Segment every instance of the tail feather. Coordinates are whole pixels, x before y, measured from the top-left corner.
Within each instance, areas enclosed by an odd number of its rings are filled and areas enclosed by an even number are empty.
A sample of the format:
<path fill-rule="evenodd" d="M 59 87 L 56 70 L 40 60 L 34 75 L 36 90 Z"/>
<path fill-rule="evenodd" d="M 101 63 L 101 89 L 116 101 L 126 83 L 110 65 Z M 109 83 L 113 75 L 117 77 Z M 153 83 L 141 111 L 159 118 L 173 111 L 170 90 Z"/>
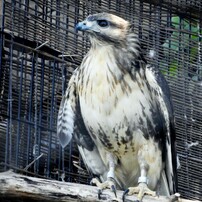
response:
<path fill-rule="evenodd" d="M 57 127 L 57 132 L 58 138 L 60 143 L 63 148 L 67 146 L 71 140 L 72 139 L 72 135 L 74 127 L 74 113 L 71 107 L 70 102 L 65 96 L 62 99 L 59 110 L 58 114 Z"/>
<path fill-rule="evenodd" d="M 165 170 L 163 170 L 161 174 L 161 178 L 160 182 L 159 193 L 160 195 L 169 196 L 170 196 L 170 191 L 168 183 L 168 180 L 165 173 Z"/>

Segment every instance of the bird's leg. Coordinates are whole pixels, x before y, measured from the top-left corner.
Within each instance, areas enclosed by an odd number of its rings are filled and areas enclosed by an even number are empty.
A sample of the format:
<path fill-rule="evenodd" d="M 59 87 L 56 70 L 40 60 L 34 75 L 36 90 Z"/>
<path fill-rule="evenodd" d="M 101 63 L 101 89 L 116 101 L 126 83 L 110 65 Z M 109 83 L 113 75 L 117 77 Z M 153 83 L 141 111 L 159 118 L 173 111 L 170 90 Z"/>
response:
<path fill-rule="evenodd" d="M 114 193 L 116 197 L 116 193 L 115 178 L 114 173 L 116 162 L 117 160 L 115 156 L 110 153 L 107 154 L 107 158 L 109 169 L 109 170 L 107 174 L 107 180 L 105 182 L 101 183 L 97 178 L 93 178 L 91 181 L 91 183 L 96 185 L 96 186 L 102 190 L 108 188 L 110 188 Z"/>
<path fill-rule="evenodd" d="M 156 192 L 149 189 L 148 186 L 148 177 L 147 179 L 148 165 L 146 163 L 142 163 L 141 165 L 140 163 L 140 168 L 141 174 L 139 178 L 138 179 L 138 186 L 136 187 L 130 187 L 124 192 L 123 197 L 123 202 L 125 199 L 125 195 L 131 195 L 137 193 L 138 195 L 138 200 L 141 201 L 142 201 L 143 196 L 146 195 L 156 196 Z"/>

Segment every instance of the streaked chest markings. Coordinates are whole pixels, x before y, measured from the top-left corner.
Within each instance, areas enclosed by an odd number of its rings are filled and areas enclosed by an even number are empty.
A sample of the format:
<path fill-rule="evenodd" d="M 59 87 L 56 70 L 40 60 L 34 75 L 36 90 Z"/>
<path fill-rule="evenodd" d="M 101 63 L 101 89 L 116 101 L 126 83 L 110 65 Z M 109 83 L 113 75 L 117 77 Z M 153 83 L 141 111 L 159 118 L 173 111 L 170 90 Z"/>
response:
<path fill-rule="evenodd" d="M 107 53 L 105 56 L 97 54 L 98 59 L 94 53 L 94 57 L 86 57 L 83 63 L 83 67 L 80 72 L 81 75 L 78 83 L 78 87 L 82 112 L 85 124 L 95 142 L 100 142 L 106 149 L 115 151 L 120 148 L 126 153 L 129 149 L 135 151 L 135 142 L 138 141 L 136 133 L 140 134 L 146 139 L 158 136 L 161 136 L 161 121 L 156 110 L 156 103 L 153 102 L 149 86 L 145 78 L 144 70 L 137 71 L 135 77 L 133 77 L 127 72 L 120 69 L 114 61 L 113 56 L 109 57 Z"/>

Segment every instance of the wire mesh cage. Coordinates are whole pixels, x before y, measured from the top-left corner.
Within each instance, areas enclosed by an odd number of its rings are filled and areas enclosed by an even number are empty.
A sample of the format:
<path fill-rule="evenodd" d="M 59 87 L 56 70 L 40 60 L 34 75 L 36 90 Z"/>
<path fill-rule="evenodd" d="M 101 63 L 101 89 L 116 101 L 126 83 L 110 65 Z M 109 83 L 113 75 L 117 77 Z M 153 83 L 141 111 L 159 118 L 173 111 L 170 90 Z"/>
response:
<path fill-rule="evenodd" d="M 66 88 L 68 80 L 72 72 L 80 63 L 90 45 L 88 39 L 81 33 L 77 33 L 74 29 L 76 23 L 90 14 L 98 12 L 110 12 L 130 21 L 134 30 L 138 35 L 141 41 L 145 56 L 149 62 L 157 66 L 162 72 L 169 83 L 174 105 L 177 136 L 177 148 L 182 168 L 178 171 L 179 191 L 183 197 L 193 199 L 202 199 L 202 180 L 200 168 L 202 167 L 202 113 L 201 109 L 202 91 L 202 46 L 201 42 L 202 36 L 202 1 L 179 0 L 171 1 L 140 0 L 110 1 L 100 0 L 78 1 L 64 0 L 59 1 L 53 0 L 3 0 L 0 7 L 0 21 L 1 25 L 0 44 L 0 125 L 0 171 L 6 170 L 11 168 L 17 171 L 34 175 L 61 180 L 88 183 L 91 178 L 91 174 L 87 172 L 83 164 L 74 141 L 62 151 L 56 136 L 57 113 L 62 95 Z"/>

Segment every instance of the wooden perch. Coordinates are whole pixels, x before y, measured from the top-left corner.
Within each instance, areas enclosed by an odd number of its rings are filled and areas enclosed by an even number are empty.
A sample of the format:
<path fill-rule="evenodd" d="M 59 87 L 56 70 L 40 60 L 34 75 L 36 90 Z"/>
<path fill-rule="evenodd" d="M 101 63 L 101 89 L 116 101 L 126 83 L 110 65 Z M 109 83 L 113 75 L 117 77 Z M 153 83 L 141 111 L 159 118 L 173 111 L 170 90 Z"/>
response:
<path fill-rule="evenodd" d="M 117 199 L 114 195 L 110 190 L 104 190 L 99 201 L 98 196 L 98 188 L 96 187 L 80 184 L 64 182 L 33 177 L 17 174 L 11 171 L 9 171 L 0 173 L 0 201 L 13 201 L 17 202 L 24 201 L 47 201 L 45 202 L 52 201 L 62 202 L 75 201 L 89 202 L 94 201 L 94 202 L 103 201 L 107 202 L 112 201 L 122 201 L 122 197 L 123 191 L 117 191 Z M 188 200 L 181 199 L 177 200 L 177 197 L 174 196 L 170 198 L 162 196 L 156 197 L 145 196 L 143 202 L 168 202 L 175 201 L 188 202 Z M 136 196 L 127 196 L 127 202 L 131 202 L 137 200 Z"/>

